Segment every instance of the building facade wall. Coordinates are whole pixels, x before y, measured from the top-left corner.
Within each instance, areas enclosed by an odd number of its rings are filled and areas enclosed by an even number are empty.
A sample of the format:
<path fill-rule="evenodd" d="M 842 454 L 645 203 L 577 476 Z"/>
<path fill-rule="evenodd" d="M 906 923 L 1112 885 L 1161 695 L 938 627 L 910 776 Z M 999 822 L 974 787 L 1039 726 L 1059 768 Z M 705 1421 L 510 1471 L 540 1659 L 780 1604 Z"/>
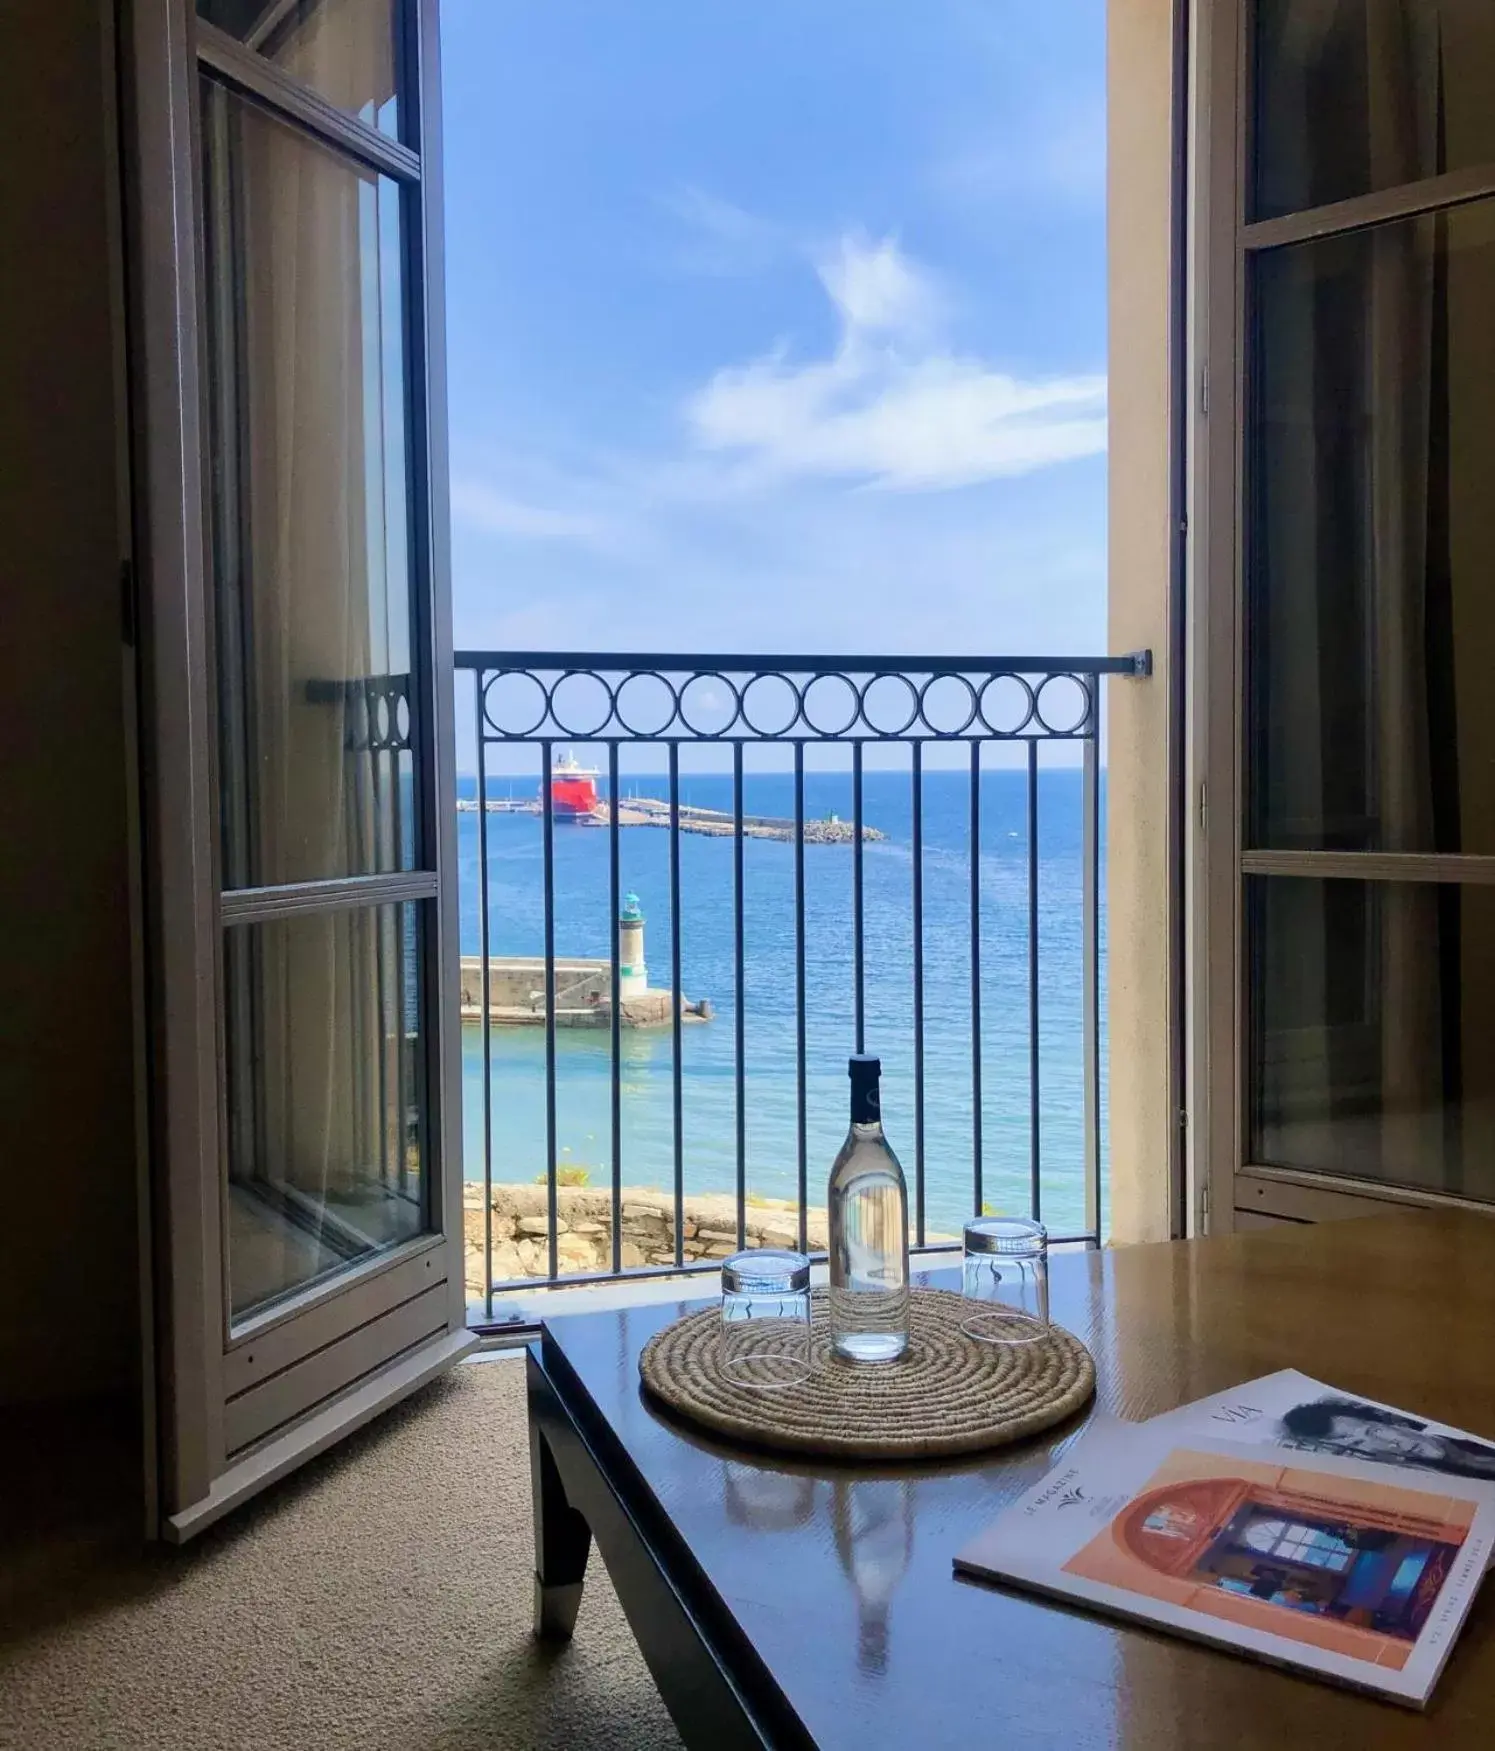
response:
<path fill-rule="evenodd" d="M 1168 1238 L 1175 1220 L 1173 1175 L 1178 1139 L 1171 1042 L 1170 781 L 1170 563 L 1174 541 L 1171 500 L 1171 290 L 1173 139 L 1173 0 L 1110 0 L 1108 21 L 1109 503 L 1109 645 L 1112 652 L 1151 648 L 1155 673 L 1146 683 L 1112 682 L 1106 698 L 1107 769 L 1109 1110 L 1112 1237 L 1118 1243 Z"/>

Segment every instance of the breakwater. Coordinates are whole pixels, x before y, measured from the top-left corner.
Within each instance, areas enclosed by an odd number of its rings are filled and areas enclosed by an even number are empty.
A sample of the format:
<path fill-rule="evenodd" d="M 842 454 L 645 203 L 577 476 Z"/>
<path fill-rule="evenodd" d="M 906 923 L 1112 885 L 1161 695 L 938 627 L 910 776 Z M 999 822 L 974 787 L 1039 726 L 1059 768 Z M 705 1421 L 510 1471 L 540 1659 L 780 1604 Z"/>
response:
<path fill-rule="evenodd" d="M 543 1026 L 546 1019 L 545 983 L 546 965 L 542 956 L 490 956 L 487 987 L 489 1020 L 496 1026 Z M 558 957 L 554 962 L 556 1027 L 607 1028 L 611 1022 L 612 963 L 604 957 Z M 619 1010 L 620 1025 L 626 1028 L 665 1027 L 673 1021 L 673 996 L 668 990 L 631 988 L 633 980 L 624 984 Z M 464 1025 L 482 1022 L 483 969 L 481 956 L 463 955 L 460 966 L 460 1016 Z M 681 1019 L 688 1024 L 711 1020 L 713 1011 L 709 1000 L 681 999 Z"/>
<path fill-rule="evenodd" d="M 731 837 L 737 828 L 733 812 L 679 804 L 678 823 L 680 832 L 711 837 Z M 663 799 L 629 796 L 618 803 L 618 827 L 669 828 L 671 815 L 670 804 Z M 834 814 L 805 819 L 802 832 L 806 845 L 852 843 L 856 836 L 855 823 Z M 794 820 L 758 814 L 744 814 L 742 824 L 743 838 L 792 843 L 796 832 Z M 540 816 L 542 809 L 538 800 L 490 797 L 484 807 L 492 814 Z M 609 825 L 612 805 L 602 800 L 588 816 L 564 816 L 567 825 Z M 863 843 L 883 842 L 886 836 L 882 831 L 863 822 L 861 836 Z M 473 813 L 479 811 L 476 798 L 459 798 L 458 812 Z"/>
<path fill-rule="evenodd" d="M 736 829 L 734 813 L 682 804 L 678 808 L 679 830 L 716 837 L 731 837 Z M 646 826 L 666 829 L 670 824 L 670 804 L 655 798 L 623 798 L 618 805 L 618 826 Z M 855 837 L 855 824 L 833 815 L 805 820 L 803 827 L 805 844 L 851 843 Z M 788 842 L 795 838 L 795 821 L 771 816 L 743 814 L 742 825 L 743 837 Z M 879 830 L 863 823 L 861 834 L 863 842 L 882 842 L 886 836 Z M 600 803 L 595 818 L 604 826 L 609 820 L 609 804 Z"/>

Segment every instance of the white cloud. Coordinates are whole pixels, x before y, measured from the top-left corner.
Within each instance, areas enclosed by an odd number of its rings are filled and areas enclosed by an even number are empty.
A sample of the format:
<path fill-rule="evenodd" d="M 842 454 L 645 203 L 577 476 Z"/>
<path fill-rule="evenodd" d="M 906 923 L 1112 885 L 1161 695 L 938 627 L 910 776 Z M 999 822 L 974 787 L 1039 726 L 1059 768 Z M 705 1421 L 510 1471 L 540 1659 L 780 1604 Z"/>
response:
<path fill-rule="evenodd" d="M 941 299 L 932 278 L 908 259 L 891 237 L 874 244 L 852 233 L 841 238 L 835 253 L 818 264 L 818 276 L 839 313 L 848 335 L 884 333 L 909 335 L 930 327 L 940 312 Z"/>
<path fill-rule="evenodd" d="M 563 650 L 586 644 L 586 637 L 578 637 L 578 631 L 606 622 L 610 607 L 605 589 L 561 592 L 547 588 L 511 603 L 500 589 L 480 602 L 466 604 L 458 619 L 457 644 L 499 650 Z"/>
<path fill-rule="evenodd" d="M 1104 635 L 1104 489 L 1095 470 L 1059 470 L 1048 465 L 1105 451 L 1105 378 L 1091 374 L 1027 378 L 953 349 L 943 337 L 944 289 L 893 242 L 848 238 L 822 254 L 818 270 L 837 335 L 824 357 L 795 360 L 787 349 L 717 373 L 687 401 L 686 444 L 614 449 L 578 444 L 562 454 L 527 441 L 459 455 L 453 499 L 460 642 L 490 647 L 845 649 L 866 642 L 858 628 L 873 616 L 886 649 L 1086 647 Z M 847 618 L 850 599 L 867 613 Z"/>
<path fill-rule="evenodd" d="M 660 197 L 659 205 L 680 224 L 685 239 L 673 255 L 673 264 L 687 271 L 712 276 L 749 275 L 763 271 L 788 246 L 787 234 L 777 225 L 695 185 L 686 184 Z"/>
<path fill-rule="evenodd" d="M 1071 211 L 1090 212 L 1104 209 L 1107 166 L 1106 114 L 1103 102 L 1037 110 L 1021 118 L 1005 115 L 1000 133 L 969 136 L 930 166 L 932 191 L 948 200 L 979 211 L 987 224 L 1000 223 L 1002 206 L 1058 205 Z"/>
<path fill-rule="evenodd" d="M 686 421 L 697 444 L 710 451 L 736 453 L 765 475 L 840 477 L 887 489 L 930 492 L 1020 475 L 1061 462 L 1104 452 L 1106 444 L 1106 379 L 1100 374 L 1023 379 L 940 347 L 933 339 L 942 303 L 935 283 L 889 239 L 873 244 L 849 235 L 819 268 L 820 278 L 839 315 L 841 333 L 830 358 L 796 364 L 782 348 L 747 365 L 720 370 L 687 404 Z"/>
<path fill-rule="evenodd" d="M 450 495 L 453 518 L 485 533 L 536 541 L 554 541 L 586 545 L 604 545 L 608 536 L 604 523 L 591 513 L 562 510 L 531 502 L 491 488 L 474 480 L 459 478 L 452 481 Z"/>
<path fill-rule="evenodd" d="M 683 650 L 862 650 L 873 624 L 880 649 L 978 651 L 1100 648 L 1104 639 L 1105 526 L 1099 482 L 1090 475 L 1051 474 L 1026 484 L 996 482 L 964 494 L 831 492 L 823 480 L 763 482 L 757 492 L 703 497 L 645 490 L 631 497 L 632 539 L 615 552 L 544 550 L 533 565 L 504 560 L 464 530 L 456 531 L 459 643 L 481 647 Z M 622 491 L 593 476 L 576 485 L 602 518 L 623 518 Z"/>

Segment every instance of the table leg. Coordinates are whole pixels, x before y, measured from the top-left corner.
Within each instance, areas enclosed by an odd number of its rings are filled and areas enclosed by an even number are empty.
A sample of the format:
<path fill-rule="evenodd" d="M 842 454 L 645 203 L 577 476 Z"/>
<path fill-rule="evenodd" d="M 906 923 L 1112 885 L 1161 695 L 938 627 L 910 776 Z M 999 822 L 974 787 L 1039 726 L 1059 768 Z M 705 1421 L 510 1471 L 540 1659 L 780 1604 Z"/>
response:
<path fill-rule="evenodd" d="M 536 1565 L 535 1575 L 534 1632 L 540 1638 L 570 1638 L 575 1626 L 591 1542 L 591 1531 L 585 1519 L 570 1506 L 553 1456 L 538 1422 L 532 1418 L 529 1425 Z"/>

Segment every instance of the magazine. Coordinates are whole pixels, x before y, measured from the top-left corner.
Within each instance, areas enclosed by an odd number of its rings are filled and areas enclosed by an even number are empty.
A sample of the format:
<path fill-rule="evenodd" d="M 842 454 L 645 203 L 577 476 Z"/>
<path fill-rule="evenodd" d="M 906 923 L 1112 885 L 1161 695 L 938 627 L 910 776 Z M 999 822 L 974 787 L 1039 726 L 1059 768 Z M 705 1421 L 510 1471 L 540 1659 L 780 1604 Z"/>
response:
<path fill-rule="evenodd" d="M 1479 1439 L 1466 1431 L 1415 1416 L 1390 1405 L 1342 1392 L 1289 1368 L 1152 1418 L 1148 1427 L 1190 1430 L 1248 1443 L 1263 1441 L 1285 1448 L 1357 1459 L 1451 1476 L 1495 1481 L 1495 1442 Z"/>
<path fill-rule="evenodd" d="M 1316 1453 L 1286 1455 L 1269 1446 L 1213 1439 L 1157 1421 L 1136 1426 L 1100 1418 L 1041 1482 L 1010 1507 L 954 1559 L 958 1574 L 1013 1583 L 1417 1706 L 1426 1703 L 1495 1548 L 1495 1482 L 1431 1473 L 1399 1474 L 1373 1463 Z"/>

